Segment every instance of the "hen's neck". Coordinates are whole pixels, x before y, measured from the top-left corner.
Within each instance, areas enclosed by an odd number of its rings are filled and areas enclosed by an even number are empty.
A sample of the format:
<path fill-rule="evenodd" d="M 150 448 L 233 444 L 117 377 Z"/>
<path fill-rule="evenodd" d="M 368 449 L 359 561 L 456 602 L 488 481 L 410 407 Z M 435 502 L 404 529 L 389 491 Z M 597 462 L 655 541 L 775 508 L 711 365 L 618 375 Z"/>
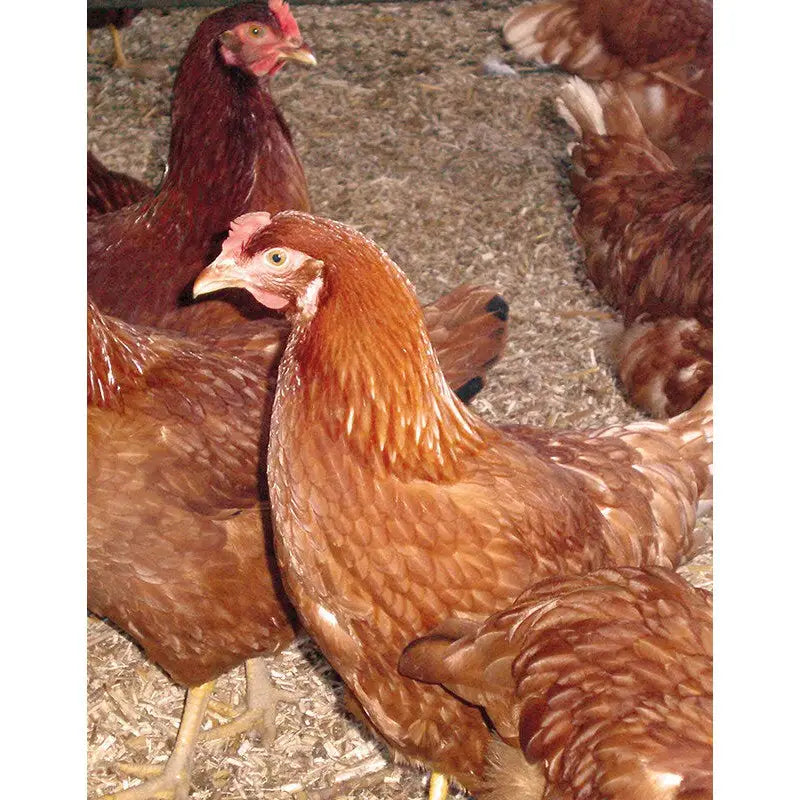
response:
<path fill-rule="evenodd" d="M 209 209 L 218 208 L 222 228 L 230 221 L 230 208 L 237 212 L 249 193 L 265 127 L 276 124 L 276 110 L 266 86 L 262 86 L 252 77 L 221 63 L 213 41 L 199 42 L 188 50 L 181 65 L 174 89 L 172 108 L 172 130 L 167 173 L 159 193 L 179 191 L 192 205 Z"/>
<path fill-rule="evenodd" d="M 281 366 L 283 387 L 297 387 L 303 416 L 315 423 L 321 421 L 334 441 L 345 440 L 353 451 L 371 466 L 396 474 L 438 480 L 454 476 L 464 453 L 481 447 L 484 423 L 469 412 L 448 387 L 425 328 L 421 309 L 409 283 L 387 256 L 380 262 L 363 261 L 357 269 L 329 270 L 316 313 L 310 320 L 296 324 Z"/>

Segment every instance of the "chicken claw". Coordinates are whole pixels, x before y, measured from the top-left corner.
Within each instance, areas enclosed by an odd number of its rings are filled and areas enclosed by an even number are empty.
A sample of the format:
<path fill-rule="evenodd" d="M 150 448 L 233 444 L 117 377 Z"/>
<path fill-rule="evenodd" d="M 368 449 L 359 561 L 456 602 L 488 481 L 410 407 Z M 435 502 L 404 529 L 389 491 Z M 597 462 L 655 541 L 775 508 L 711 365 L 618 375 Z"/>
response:
<path fill-rule="evenodd" d="M 245 706 L 247 710 L 242 712 L 219 703 L 212 701 L 214 709 L 234 718 L 230 722 L 215 726 L 208 730 L 202 731 L 199 735 L 200 740 L 207 741 L 229 738 L 241 733 L 260 732 L 263 742 L 272 743 L 276 734 L 275 719 L 277 703 L 296 699 L 295 695 L 277 689 L 270 678 L 265 662 L 260 658 L 246 660 L 247 697 Z"/>
<path fill-rule="evenodd" d="M 128 774 L 144 777 L 158 771 L 159 774 L 134 787 L 103 796 L 100 800 L 143 800 L 150 798 L 161 800 L 188 800 L 192 758 L 195 744 L 216 681 L 212 680 L 199 686 L 189 688 L 175 746 L 163 770 L 151 765 L 119 765 Z"/>

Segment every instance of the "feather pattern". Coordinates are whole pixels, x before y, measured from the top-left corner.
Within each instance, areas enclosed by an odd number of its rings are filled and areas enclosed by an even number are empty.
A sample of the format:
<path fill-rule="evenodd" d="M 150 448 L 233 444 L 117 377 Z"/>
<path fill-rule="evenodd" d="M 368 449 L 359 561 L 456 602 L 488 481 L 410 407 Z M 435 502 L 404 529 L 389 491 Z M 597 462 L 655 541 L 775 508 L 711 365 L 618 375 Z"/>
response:
<path fill-rule="evenodd" d="M 154 195 L 152 189 L 142 182 L 124 173 L 110 170 L 91 152 L 87 152 L 87 214 L 90 219 L 97 216 L 115 211 Z"/>
<path fill-rule="evenodd" d="M 711 154 L 712 139 L 712 3 L 707 0 L 559 0 L 520 7 L 504 24 L 504 34 L 507 41 L 521 57 L 549 66 L 558 66 L 587 80 L 616 80 L 626 88 L 650 138 L 678 164 L 684 167 Z"/>
<path fill-rule="evenodd" d="M 90 300 L 88 307 L 88 449 L 89 515 L 88 582 L 90 611 L 113 620 L 142 645 L 150 657 L 180 683 L 198 685 L 255 654 L 277 650 L 290 640 L 293 629 L 272 553 L 264 460 L 260 448 L 267 439 L 276 365 L 285 345 L 285 329 L 254 322 L 195 337 L 130 325 L 101 313 Z M 470 362 L 468 342 L 473 342 L 474 378 L 479 378 L 498 355 L 504 341 L 505 322 L 484 306 L 498 296 L 483 287 L 466 287 L 428 307 L 443 362 L 454 362 L 450 374 L 460 385 Z"/>
<path fill-rule="evenodd" d="M 400 659 L 400 671 L 409 677 L 440 684 L 464 700 L 485 708 L 500 738 L 492 742 L 488 759 L 485 797 L 497 800 L 514 797 L 581 800 L 599 796 L 613 800 L 641 798 L 712 798 L 712 606 L 710 593 L 693 587 L 676 574 L 662 568 L 601 570 L 581 577 L 559 577 L 546 580 L 525 591 L 507 610 L 454 631 L 447 624 L 408 646 Z"/>
<path fill-rule="evenodd" d="M 711 168 L 677 169 L 670 159 L 650 141 L 625 90 L 619 84 L 605 83 L 595 89 L 575 77 L 562 88 L 557 107 L 581 139 L 572 149 L 572 185 L 580 204 L 574 216 L 574 229 L 584 251 L 587 274 L 609 304 L 620 311 L 626 331 L 616 344 L 620 376 L 633 401 L 658 416 L 671 415 L 692 407 L 712 381 L 713 273 L 713 184 Z"/>

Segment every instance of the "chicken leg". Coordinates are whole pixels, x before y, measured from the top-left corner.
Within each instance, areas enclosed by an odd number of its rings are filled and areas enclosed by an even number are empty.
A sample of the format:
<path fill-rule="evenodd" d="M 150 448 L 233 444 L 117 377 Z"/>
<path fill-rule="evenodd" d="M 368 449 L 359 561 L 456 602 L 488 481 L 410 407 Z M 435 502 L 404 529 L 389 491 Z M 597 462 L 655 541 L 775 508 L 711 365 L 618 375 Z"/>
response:
<path fill-rule="evenodd" d="M 141 785 L 103 796 L 100 800 L 188 800 L 193 752 L 198 740 L 206 741 L 227 738 L 253 731 L 259 732 L 265 742 L 271 742 L 275 736 L 275 715 L 277 702 L 294 699 L 294 695 L 276 689 L 271 680 L 265 662 L 260 658 L 253 658 L 245 662 L 247 686 L 246 710 L 242 712 L 225 704 L 212 700 L 211 696 L 216 680 L 188 689 L 185 705 L 175 746 L 164 768 L 153 765 L 118 765 L 121 770 L 136 777 L 147 778 Z M 200 727 L 208 708 L 234 719 L 229 722 L 201 732 Z"/>
<path fill-rule="evenodd" d="M 211 705 L 212 710 L 232 718 L 230 722 L 219 725 L 200 733 L 199 738 L 203 741 L 208 741 L 231 737 L 241 733 L 260 732 L 263 741 L 269 743 L 274 740 L 276 732 L 275 725 L 276 707 L 278 702 L 295 699 L 295 695 L 278 690 L 270 678 L 265 662 L 260 658 L 254 658 L 246 661 L 245 665 L 247 686 L 246 710 L 242 711 L 212 700 Z"/>
<path fill-rule="evenodd" d="M 166 65 L 156 61 L 133 61 L 127 58 L 122 47 L 122 36 L 119 29 L 113 24 L 109 24 L 108 27 L 112 37 L 114 52 L 114 57 L 112 63 L 112 68 L 124 70 L 136 77 L 143 79 L 157 79 L 166 75 Z"/>
<path fill-rule="evenodd" d="M 153 765 L 119 765 L 126 773 L 140 777 L 146 777 L 158 773 L 155 777 L 150 777 L 142 783 L 134 787 L 103 796 L 100 800 L 144 800 L 148 798 L 157 798 L 165 800 L 188 800 L 192 757 L 202 722 L 216 681 L 212 680 L 201 685 L 188 690 L 182 717 L 175 746 L 163 770 Z"/>
<path fill-rule="evenodd" d="M 108 27 L 113 41 L 114 53 L 113 67 L 121 69 L 129 69 L 130 65 L 125 55 L 122 46 L 121 35 L 115 24 L 109 24 Z"/>

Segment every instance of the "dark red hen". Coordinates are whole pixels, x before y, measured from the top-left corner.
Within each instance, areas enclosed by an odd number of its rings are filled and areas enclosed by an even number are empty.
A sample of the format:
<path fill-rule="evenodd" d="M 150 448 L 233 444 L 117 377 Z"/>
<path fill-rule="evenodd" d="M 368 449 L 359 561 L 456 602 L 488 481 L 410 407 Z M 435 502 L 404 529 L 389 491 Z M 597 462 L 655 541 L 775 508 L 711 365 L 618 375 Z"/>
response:
<path fill-rule="evenodd" d="M 181 62 L 173 91 L 172 128 L 167 171 L 158 192 L 134 205 L 90 221 L 88 231 L 88 290 L 102 311 L 132 322 L 184 329 L 192 324 L 182 322 L 181 295 L 202 267 L 215 256 L 231 218 L 251 209 L 308 209 L 310 205 L 305 178 L 287 126 L 270 95 L 268 81 L 289 59 L 313 64 L 313 59 L 285 2 L 272 0 L 268 4 L 250 3 L 223 9 L 206 18 L 198 27 Z M 186 312 L 196 327 L 203 328 L 203 314 L 212 313 L 216 324 L 241 320 L 242 314 L 224 303 L 216 302 L 217 309 L 194 308 Z"/>

